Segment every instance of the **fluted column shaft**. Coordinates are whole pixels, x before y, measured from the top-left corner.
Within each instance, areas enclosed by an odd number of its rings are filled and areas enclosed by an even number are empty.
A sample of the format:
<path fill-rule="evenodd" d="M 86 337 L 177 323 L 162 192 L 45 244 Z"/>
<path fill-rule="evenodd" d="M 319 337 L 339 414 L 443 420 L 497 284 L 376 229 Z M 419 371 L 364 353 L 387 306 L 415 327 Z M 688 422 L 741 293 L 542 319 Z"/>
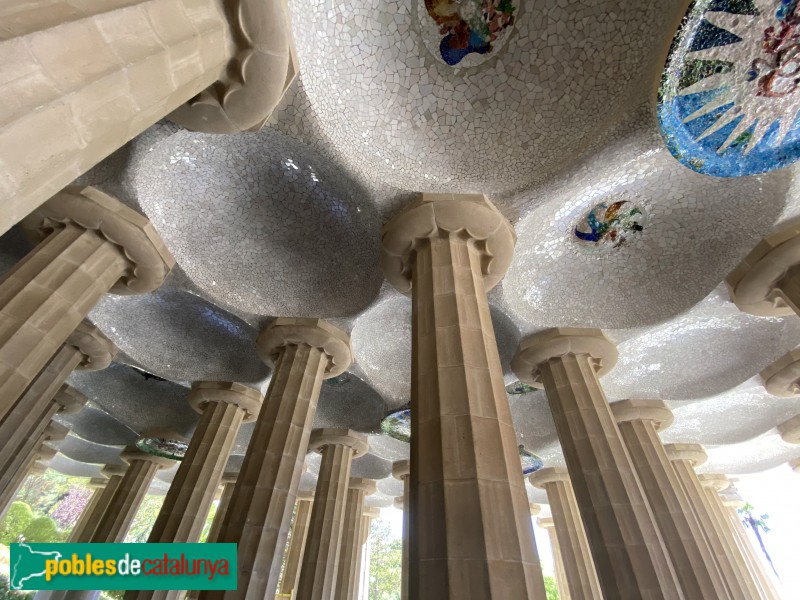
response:
<path fill-rule="evenodd" d="M 531 480 L 536 486 L 544 488 L 550 505 L 555 534 L 558 539 L 559 557 L 570 595 L 579 598 L 601 598 L 602 594 L 600 584 L 594 565 L 587 537 L 583 527 L 577 501 L 567 474 L 563 469 L 547 469 L 531 475 Z M 541 482 L 536 479 L 539 474 L 547 476 Z"/>
<path fill-rule="evenodd" d="M 226 512 L 228 510 L 235 486 L 236 479 L 233 478 L 226 482 L 223 477 L 223 490 L 218 504 L 217 509 L 206 539 L 206 543 L 215 543 L 219 541 L 219 536 Z"/>
<path fill-rule="evenodd" d="M 728 594 L 714 558 L 713 551 L 702 533 L 701 526 L 693 512 L 688 498 L 681 486 L 676 473 L 657 434 L 655 423 L 651 419 L 621 420 L 618 425 L 641 482 L 686 598 L 727 598 Z"/>
<path fill-rule="evenodd" d="M 297 600 L 330 600 L 335 595 L 340 547 L 353 451 L 352 447 L 336 444 L 322 446 L 322 457 L 310 520 L 305 550 L 303 556 L 296 596 Z"/>
<path fill-rule="evenodd" d="M 69 3 L 65 0 L 49 6 L 49 15 L 39 13 L 26 19 L 24 6 L 14 17 L 0 18 L 0 38 L 0 49 L 14 67 L 0 89 L 0 170 L 4 175 L 1 193 L 0 234 L 95 164 L 216 81 L 232 54 L 231 35 L 221 4 L 210 0 L 187 3 L 180 0 L 119 0 L 101 5 Z"/>
<path fill-rule="evenodd" d="M 0 519 L 2 519 L 10 506 L 22 485 L 26 479 L 37 460 L 36 452 L 32 452 L 23 458 L 13 476 L 9 479 L 0 492 Z"/>
<path fill-rule="evenodd" d="M 296 587 L 305 546 L 313 501 L 311 497 L 298 499 L 288 550 L 286 554 L 283 575 L 279 589 L 279 595 L 291 596 L 293 591 Z"/>
<path fill-rule="evenodd" d="M 105 482 L 102 487 L 96 487 L 90 501 L 84 509 L 78 522 L 72 531 L 68 541 L 72 543 L 82 543 L 87 542 L 92 538 L 95 531 L 107 509 L 109 503 L 122 479 L 122 475 L 111 475 Z"/>
<path fill-rule="evenodd" d="M 360 588 L 359 558 L 362 542 L 363 511 L 366 496 L 375 491 L 375 482 L 358 478 L 350 480 L 347 494 L 340 546 L 337 577 L 334 596 L 334 600 L 357 600 Z"/>
<path fill-rule="evenodd" d="M 752 575 L 761 589 L 764 596 L 767 600 L 780 600 L 780 596 L 763 562 L 759 557 L 756 551 L 748 537 L 744 526 L 737 512 L 736 506 L 740 505 L 741 502 L 730 504 L 723 502 L 725 512 L 733 529 L 735 538 L 739 548 L 744 556 Z"/>
<path fill-rule="evenodd" d="M 539 365 L 541 376 L 559 437 L 603 592 L 607 597 L 682 598 L 677 580 L 632 464 L 588 354 L 567 354 L 551 358 Z"/>
<path fill-rule="evenodd" d="M 410 494 L 409 503 L 410 537 L 409 596 L 418 600 L 474 597 L 491 598 L 544 598 L 544 586 L 519 462 L 515 435 L 482 274 L 482 255 L 473 242 L 456 232 L 420 241 L 414 260 L 412 291 L 412 417 Z"/>
<path fill-rule="evenodd" d="M 564 556 L 558 538 L 555 528 L 554 520 L 551 518 L 538 518 L 537 522 L 539 526 L 547 531 L 553 556 L 555 577 L 556 581 L 559 600 L 571 600 L 570 588 L 566 577 Z M 587 596 L 578 596 L 582 598 Z"/>
<path fill-rule="evenodd" d="M 120 543 L 124 541 L 132 521 L 142 502 L 157 471 L 164 463 L 146 458 L 130 460 L 129 465 L 109 501 L 105 511 L 90 539 L 91 543 Z"/>
<path fill-rule="evenodd" d="M 727 548 L 724 536 L 713 514 L 713 510 L 691 462 L 687 460 L 679 460 L 671 458 L 672 464 L 706 538 L 712 550 L 730 597 L 736 600 L 750 600 L 756 596 L 755 591 L 747 581 L 748 575 L 740 571 Z"/>

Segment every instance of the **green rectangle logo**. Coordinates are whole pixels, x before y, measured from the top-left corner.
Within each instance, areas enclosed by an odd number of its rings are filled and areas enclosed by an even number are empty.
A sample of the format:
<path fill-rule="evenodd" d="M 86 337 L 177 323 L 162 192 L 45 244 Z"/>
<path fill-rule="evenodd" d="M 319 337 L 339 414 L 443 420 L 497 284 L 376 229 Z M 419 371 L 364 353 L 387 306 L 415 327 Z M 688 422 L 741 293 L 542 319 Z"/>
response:
<path fill-rule="evenodd" d="M 235 590 L 237 581 L 237 545 L 233 543 L 13 543 L 10 548 L 10 578 L 9 585 L 12 590 Z"/>

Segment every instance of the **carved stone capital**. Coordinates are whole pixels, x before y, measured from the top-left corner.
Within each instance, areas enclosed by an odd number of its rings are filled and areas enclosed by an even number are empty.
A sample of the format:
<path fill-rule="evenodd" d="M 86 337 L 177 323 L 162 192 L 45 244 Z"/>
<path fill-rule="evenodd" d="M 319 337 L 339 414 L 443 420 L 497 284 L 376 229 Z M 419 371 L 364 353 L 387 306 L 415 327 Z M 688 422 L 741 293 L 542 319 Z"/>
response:
<path fill-rule="evenodd" d="M 387 280 L 402 293 L 409 294 L 411 289 L 411 275 L 414 253 L 421 241 L 445 235 L 460 235 L 472 241 L 481 252 L 481 267 L 486 291 L 492 289 L 504 276 L 512 260 L 516 237 L 512 226 L 499 211 L 483 194 L 435 194 L 423 193 L 390 221 L 383 229 L 382 238 L 381 264 Z"/>
<path fill-rule="evenodd" d="M 101 469 L 101 473 L 105 476 L 109 478 L 115 476 L 124 476 L 127 470 L 127 464 L 123 465 L 106 465 Z"/>
<path fill-rule="evenodd" d="M 796 473 L 800 474 L 800 457 L 790 461 L 787 463 L 790 468 Z"/>
<path fill-rule="evenodd" d="M 126 295 L 150 292 L 160 287 L 174 265 L 175 260 L 148 219 L 110 196 L 93 187 L 69 186 L 57 194 L 23 220 L 22 225 L 29 236 L 38 241 L 43 239 L 53 231 L 70 224 L 94 231 L 119 248 L 131 265 L 110 291 L 115 294 Z"/>
<path fill-rule="evenodd" d="M 782 423 L 777 427 L 782 439 L 786 442 L 792 444 L 800 444 L 800 414 Z"/>
<path fill-rule="evenodd" d="M 104 488 L 108 482 L 108 478 L 104 477 L 94 477 L 89 480 L 90 481 L 86 484 L 88 488 L 97 489 Z"/>
<path fill-rule="evenodd" d="M 589 356 L 598 375 L 602 375 L 613 369 L 619 355 L 615 346 L 600 329 L 580 328 L 552 328 L 529 336 L 522 340 L 511 363 L 511 367 L 520 380 L 533 386 L 542 388 L 539 366 L 551 358 L 572 354 L 576 355 L 585 354 Z"/>
<path fill-rule="evenodd" d="M 550 529 L 555 527 L 555 525 L 552 517 L 537 517 L 537 525 L 544 529 Z"/>
<path fill-rule="evenodd" d="M 698 478 L 702 485 L 712 489 L 718 493 L 728 489 L 732 483 L 725 475 L 719 474 L 702 474 L 698 476 Z"/>
<path fill-rule="evenodd" d="M 55 442 L 63 440 L 67 437 L 70 429 L 54 421 L 50 421 L 44 430 L 42 435 L 44 440 Z"/>
<path fill-rule="evenodd" d="M 764 238 L 728 276 L 726 280 L 732 300 L 741 311 L 760 316 L 782 316 L 792 314 L 793 310 L 783 299 L 778 289 L 780 281 L 791 267 L 800 264 L 800 225 L 794 225 Z"/>
<path fill-rule="evenodd" d="M 302 500 L 313 501 L 314 497 L 314 490 L 301 490 L 297 492 L 296 497 L 298 500 Z"/>
<path fill-rule="evenodd" d="M 238 0 L 224 4 L 231 28 L 234 48 L 230 62 L 218 81 L 169 115 L 170 119 L 191 130 L 209 133 L 236 133 L 244 131 L 257 131 L 262 128 L 297 75 L 298 67 L 287 4 L 285 0 Z"/>
<path fill-rule="evenodd" d="M 542 510 L 542 506 L 540 504 L 534 503 L 529 503 L 529 508 L 531 517 L 532 516 L 536 516 L 540 514 Z"/>
<path fill-rule="evenodd" d="M 800 395 L 800 349 L 795 349 L 783 356 L 773 363 L 761 371 L 760 376 L 763 381 L 765 389 L 772 395 L 780 397 L 790 397 Z"/>
<path fill-rule="evenodd" d="M 538 470 L 529 476 L 529 482 L 535 487 L 542 489 L 544 489 L 547 484 L 564 481 L 566 482 L 570 482 L 569 474 L 566 468 L 560 467 L 550 467 Z"/>
<path fill-rule="evenodd" d="M 410 474 L 410 460 L 402 460 L 398 461 L 395 461 L 392 466 L 392 475 L 395 479 L 402 480 Z"/>
<path fill-rule="evenodd" d="M 663 401 L 659 400 L 628 399 L 612 403 L 610 407 L 615 418 L 618 423 L 629 421 L 653 421 L 656 431 L 661 431 L 669 427 L 673 422 L 674 418 L 672 412 Z"/>
<path fill-rule="evenodd" d="M 62 414 L 74 414 L 82 410 L 88 401 L 88 398 L 80 392 L 67 384 L 63 384 L 52 400 L 61 407 L 58 412 Z"/>
<path fill-rule="evenodd" d="M 368 518 L 374 519 L 379 518 L 380 514 L 380 508 L 376 507 L 369 507 L 364 509 L 363 516 L 370 517 Z"/>
<path fill-rule="evenodd" d="M 323 447 L 329 445 L 339 445 L 353 448 L 353 458 L 360 456 L 366 453 L 369 448 L 367 436 L 348 429 L 340 429 L 326 428 L 312 431 L 309 439 L 308 452 L 318 451 Z"/>
<path fill-rule="evenodd" d="M 221 402 L 232 404 L 246 411 L 245 421 L 253 421 L 257 416 L 263 400 L 263 396 L 259 390 L 236 382 L 219 382 L 203 381 L 193 383 L 188 400 L 193 409 L 202 414 L 210 403 Z"/>
<path fill-rule="evenodd" d="M 261 332 L 257 340 L 257 351 L 262 360 L 270 366 L 274 365 L 282 348 L 293 345 L 305 345 L 322 350 L 328 358 L 328 364 L 326 368 L 324 378 L 330 378 L 341 374 L 349 367 L 352 361 L 352 352 L 349 335 L 323 320 L 307 318 L 278 318 Z"/>
<path fill-rule="evenodd" d="M 90 371 L 102 370 L 108 367 L 115 357 L 118 351 L 115 345 L 95 326 L 84 319 L 67 339 L 65 344 L 76 348 L 83 356 L 78 369 Z"/>
<path fill-rule="evenodd" d="M 371 479 L 363 478 L 350 478 L 348 485 L 348 489 L 352 489 L 362 491 L 367 495 L 373 494 L 376 490 L 376 481 Z"/>
<path fill-rule="evenodd" d="M 35 454 L 37 461 L 47 462 L 53 459 L 59 451 L 46 444 L 42 444 L 36 449 Z"/>
<path fill-rule="evenodd" d="M 665 444 L 664 447 L 670 461 L 687 461 L 694 468 L 698 467 L 706 462 L 708 457 L 703 447 L 698 444 L 686 444 L 675 443 L 671 444 Z"/>

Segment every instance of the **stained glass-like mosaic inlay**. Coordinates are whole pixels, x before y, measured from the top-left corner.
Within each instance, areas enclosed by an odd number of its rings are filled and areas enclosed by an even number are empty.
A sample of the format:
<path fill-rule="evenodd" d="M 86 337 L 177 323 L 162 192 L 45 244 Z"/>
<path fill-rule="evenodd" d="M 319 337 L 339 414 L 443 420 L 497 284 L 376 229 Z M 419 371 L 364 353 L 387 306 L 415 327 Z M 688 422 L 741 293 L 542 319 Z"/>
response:
<path fill-rule="evenodd" d="M 671 153 L 682 163 L 698 172 L 716 176 L 731 177 L 761 173 L 788 165 L 800 158 L 800 129 L 798 122 L 800 99 L 800 13 L 797 0 L 696 0 L 675 37 L 662 81 L 659 97 L 659 119 L 661 132 Z"/>
<path fill-rule="evenodd" d="M 163 438 L 140 438 L 136 443 L 136 447 L 143 452 L 153 455 L 179 461 L 183 459 L 188 449 L 188 444 L 184 442 L 180 441 Z"/>
<path fill-rule="evenodd" d="M 536 391 L 536 388 L 528 384 L 518 381 L 513 383 L 506 386 L 506 390 L 508 394 L 515 395 L 519 395 Z"/>
<path fill-rule="evenodd" d="M 537 455 L 525 449 L 524 445 L 518 445 L 519 453 L 521 461 L 523 474 L 528 475 L 543 468 L 544 464 L 541 458 Z"/>
<path fill-rule="evenodd" d="M 603 202 L 593 207 L 579 222 L 575 227 L 573 233 L 575 239 L 584 248 L 591 251 L 607 251 L 620 246 L 627 240 L 630 235 L 643 230 L 646 220 L 645 214 L 639 206 L 627 200 L 621 200 L 611 203 Z"/>
<path fill-rule="evenodd" d="M 512 30 L 518 11 L 518 2 L 513 0 L 418 0 L 417 7 L 418 17 L 424 42 L 429 51 L 440 61 L 452 66 L 468 67 L 478 65 L 485 61 L 505 44 Z"/>

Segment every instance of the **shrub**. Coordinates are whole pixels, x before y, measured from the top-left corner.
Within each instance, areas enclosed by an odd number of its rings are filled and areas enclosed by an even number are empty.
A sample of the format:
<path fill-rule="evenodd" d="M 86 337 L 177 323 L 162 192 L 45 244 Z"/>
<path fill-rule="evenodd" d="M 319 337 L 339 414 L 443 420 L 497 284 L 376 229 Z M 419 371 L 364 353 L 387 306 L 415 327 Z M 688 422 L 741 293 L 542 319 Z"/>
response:
<path fill-rule="evenodd" d="M 32 543 L 46 543 L 59 541 L 59 534 L 55 521 L 49 517 L 39 517 L 30 522 L 23 532 L 23 535 L 26 541 Z"/>
<path fill-rule="evenodd" d="M 16 501 L 11 504 L 2 521 L 0 521 L 0 542 L 7 545 L 17 542 L 18 538 L 25 530 L 34 519 L 32 510 L 30 506 L 23 502 Z"/>

